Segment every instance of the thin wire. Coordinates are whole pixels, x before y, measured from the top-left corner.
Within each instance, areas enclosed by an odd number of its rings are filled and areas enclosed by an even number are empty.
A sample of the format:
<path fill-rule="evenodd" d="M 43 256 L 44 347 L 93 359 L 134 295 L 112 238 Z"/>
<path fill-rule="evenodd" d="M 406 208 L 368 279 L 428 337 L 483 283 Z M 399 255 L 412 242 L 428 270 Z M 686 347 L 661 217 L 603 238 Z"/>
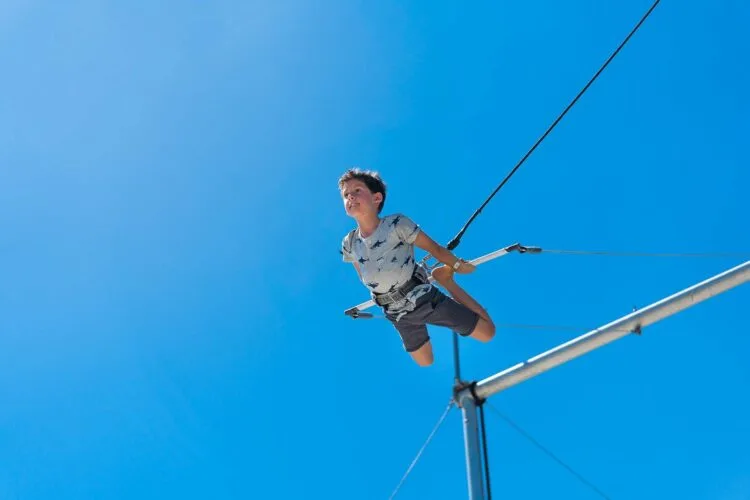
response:
<path fill-rule="evenodd" d="M 587 90 L 627 43 L 649 16 L 661 0 L 656 0 L 650 8 L 617 48 L 589 81 L 551 125 L 496 188 L 475 213 L 471 217 L 455 237 L 451 240 L 447 246 L 449 250 L 455 249 L 458 245 L 463 235 L 473 221 L 496 194 L 509 180 L 526 160 L 550 133 Z"/>
<path fill-rule="evenodd" d="M 607 251 L 562 250 L 550 249 L 542 249 L 542 253 L 551 253 L 567 255 L 591 255 L 647 257 L 694 258 L 750 258 L 750 253 L 734 252 L 736 253 L 665 253 L 643 252 L 629 252 Z"/>
<path fill-rule="evenodd" d="M 566 325 L 549 325 L 531 324 L 509 323 L 495 323 L 497 328 L 510 329 L 528 329 L 552 331 L 566 331 L 587 332 L 595 330 L 596 328 L 582 326 Z M 374 314 L 368 319 L 386 319 L 384 315 Z M 620 329 L 616 330 L 612 330 L 613 332 L 618 331 L 631 331 L 628 329 Z"/>
<path fill-rule="evenodd" d="M 427 439 L 418 452 L 389 498 L 393 499 L 420 458 L 422 454 L 431 441 L 448 414 L 454 404 L 454 400 L 451 400 Z"/>
<path fill-rule="evenodd" d="M 548 456 L 564 468 L 581 482 L 604 499 L 610 500 L 612 499 L 601 490 L 568 465 L 517 424 L 486 401 L 484 402 L 500 417 L 513 428 Z"/>
<path fill-rule="evenodd" d="M 552 331 L 566 331 L 589 332 L 602 329 L 600 327 L 592 328 L 593 327 L 576 326 L 554 325 L 542 325 L 520 324 L 504 324 L 500 323 L 495 325 L 499 328 L 512 329 L 532 329 Z M 632 332 L 632 329 L 623 328 L 619 329 L 614 329 L 609 331 L 616 332 Z"/>
<path fill-rule="evenodd" d="M 488 448 L 486 434 L 485 418 L 483 406 L 484 400 L 478 405 L 480 416 L 481 437 L 482 441 L 484 469 L 487 491 L 487 500 L 491 500 L 492 496 L 491 493 L 490 472 L 488 454 Z"/>
<path fill-rule="evenodd" d="M 580 326 L 564 325 L 549 325 L 527 324 L 505 323 L 497 323 L 495 327 L 507 329 L 530 329 L 554 331 L 588 331 L 593 329 Z"/>

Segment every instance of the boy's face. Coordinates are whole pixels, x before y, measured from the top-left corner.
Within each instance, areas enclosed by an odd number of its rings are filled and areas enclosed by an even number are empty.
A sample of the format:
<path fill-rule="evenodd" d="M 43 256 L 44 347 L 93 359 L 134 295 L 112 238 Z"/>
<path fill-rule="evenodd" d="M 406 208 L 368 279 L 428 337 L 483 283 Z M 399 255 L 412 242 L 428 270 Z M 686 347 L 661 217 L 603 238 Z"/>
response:
<path fill-rule="evenodd" d="M 346 212 L 348 215 L 354 217 L 365 216 L 378 213 L 378 209 L 383 198 L 381 193 L 372 193 L 363 181 L 356 179 L 351 179 L 344 182 L 341 192 Z"/>

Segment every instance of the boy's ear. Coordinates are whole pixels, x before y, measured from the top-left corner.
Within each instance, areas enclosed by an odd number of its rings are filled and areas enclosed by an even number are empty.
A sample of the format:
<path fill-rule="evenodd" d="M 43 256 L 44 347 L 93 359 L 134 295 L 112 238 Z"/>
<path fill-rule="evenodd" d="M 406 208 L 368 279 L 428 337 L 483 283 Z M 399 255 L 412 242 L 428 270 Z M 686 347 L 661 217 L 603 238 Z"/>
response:
<path fill-rule="evenodd" d="M 373 197 L 373 201 L 378 202 L 378 205 L 379 209 L 382 205 L 383 201 L 383 194 L 378 192 L 379 193 L 374 193 Z"/>

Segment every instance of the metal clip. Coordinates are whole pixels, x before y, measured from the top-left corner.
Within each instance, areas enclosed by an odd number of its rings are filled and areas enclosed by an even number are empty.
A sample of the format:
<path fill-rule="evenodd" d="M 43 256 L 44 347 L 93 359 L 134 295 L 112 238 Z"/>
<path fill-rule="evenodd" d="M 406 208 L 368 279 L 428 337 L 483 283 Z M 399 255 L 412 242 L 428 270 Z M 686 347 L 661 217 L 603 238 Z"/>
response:
<path fill-rule="evenodd" d="M 374 317 L 372 313 L 360 311 L 356 306 L 345 311 L 345 315 L 349 316 L 353 319 L 359 319 L 357 318 L 366 319 L 370 319 Z"/>

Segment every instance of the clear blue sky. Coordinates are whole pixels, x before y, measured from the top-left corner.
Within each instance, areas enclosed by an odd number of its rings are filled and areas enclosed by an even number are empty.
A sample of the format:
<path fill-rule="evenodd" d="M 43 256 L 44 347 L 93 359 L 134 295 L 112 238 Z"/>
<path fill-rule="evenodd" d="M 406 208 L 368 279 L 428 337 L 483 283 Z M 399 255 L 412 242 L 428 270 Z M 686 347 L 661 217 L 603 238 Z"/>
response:
<path fill-rule="evenodd" d="M 387 499 L 450 398 L 453 371 L 448 330 L 433 330 L 436 364 L 421 370 L 406 355 L 394 330 L 384 320 L 352 321 L 341 312 L 368 297 L 352 269 L 340 261 L 339 242 L 352 225 L 340 202 L 335 179 L 353 164 L 381 171 L 390 188 L 386 211 L 407 213 L 437 240 L 446 243 L 601 64 L 648 7 L 650 2 L 395 2 L 140 2 L 40 2 L 13 0 L 0 5 L 0 487 L 1 499 L 294 498 Z M 664 2 L 601 78 L 475 222 L 456 253 L 470 259 L 516 241 L 554 249 L 666 252 L 750 252 L 748 121 L 750 3 L 732 0 L 715 5 L 704 2 Z M 750 287 L 745 285 L 512 389 L 493 398 L 491 403 L 614 499 L 750 499 L 750 318 Z M 581 331 L 502 328 L 489 346 L 462 341 L 464 378 L 482 378 L 742 262 L 743 258 L 683 259 L 515 254 L 482 267 L 461 281 L 501 324 L 574 325 Z M 488 423 L 494 495 L 499 498 L 597 498 L 594 494 L 489 412 Z M 397 498 L 466 498 L 466 487 L 460 414 L 453 410 Z"/>

